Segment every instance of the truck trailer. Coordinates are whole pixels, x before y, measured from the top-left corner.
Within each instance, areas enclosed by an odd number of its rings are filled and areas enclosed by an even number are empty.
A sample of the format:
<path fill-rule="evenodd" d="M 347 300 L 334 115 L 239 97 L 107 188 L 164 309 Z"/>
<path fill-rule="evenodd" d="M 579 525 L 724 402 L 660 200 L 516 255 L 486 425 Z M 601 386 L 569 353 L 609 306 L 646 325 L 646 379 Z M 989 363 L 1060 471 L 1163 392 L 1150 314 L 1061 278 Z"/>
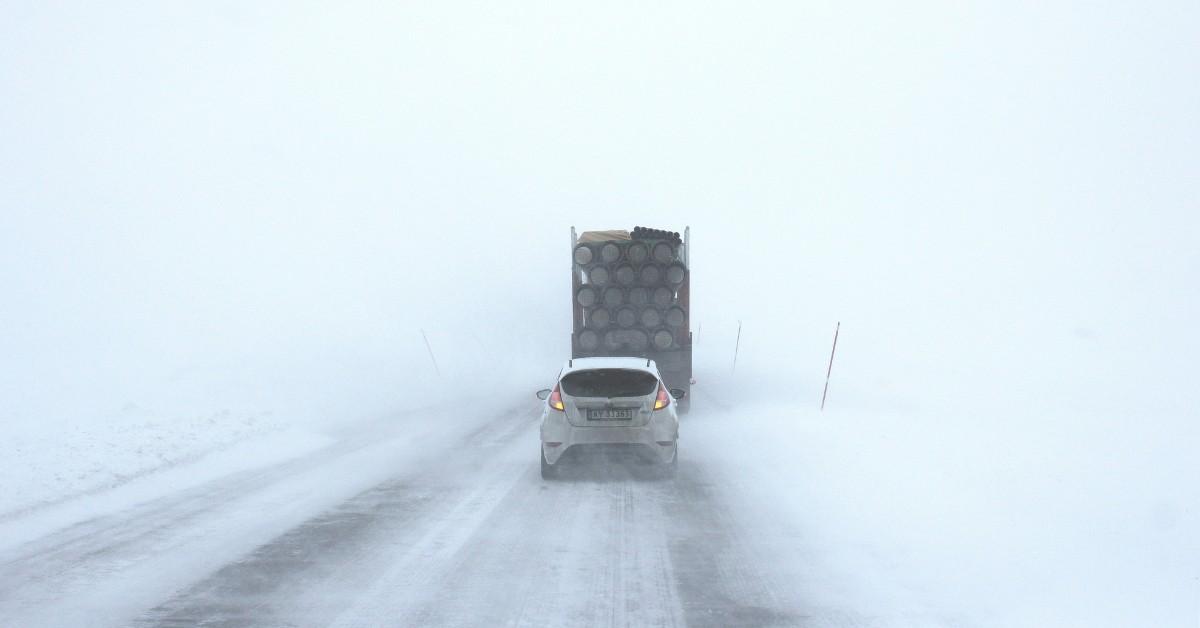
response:
<path fill-rule="evenodd" d="M 686 394 L 678 403 L 681 413 L 690 407 L 692 375 L 692 333 L 690 327 L 690 228 L 685 228 L 683 234 L 638 226 L 631 231 L 619 230 L 585 231 L 579 234 L 571 227 L 572 326 L 571 358 L 596 357 L 636 357 L 654 360 L 668 388 L 684 390 Z"/>

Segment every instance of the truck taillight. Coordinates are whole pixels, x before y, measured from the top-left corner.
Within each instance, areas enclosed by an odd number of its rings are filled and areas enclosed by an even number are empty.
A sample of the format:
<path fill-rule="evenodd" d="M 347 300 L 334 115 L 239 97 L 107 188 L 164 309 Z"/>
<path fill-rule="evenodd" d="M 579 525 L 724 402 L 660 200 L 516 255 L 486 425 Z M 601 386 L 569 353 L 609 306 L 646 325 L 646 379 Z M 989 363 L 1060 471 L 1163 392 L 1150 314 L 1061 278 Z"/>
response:
<path fill-rule="evenodd" d="M 656 399 L 654 403 L 654 410 L 659 410 L 668 407 L 670 403 L 670 397 L 664 385 L 660 381 Z"/>
<path fill-rule="evenodd" d="M 548 399 L 548 404 L 553 410 L 564 411 L 565 407 L 561 397 L 559 385 L 556 385 Z"/>

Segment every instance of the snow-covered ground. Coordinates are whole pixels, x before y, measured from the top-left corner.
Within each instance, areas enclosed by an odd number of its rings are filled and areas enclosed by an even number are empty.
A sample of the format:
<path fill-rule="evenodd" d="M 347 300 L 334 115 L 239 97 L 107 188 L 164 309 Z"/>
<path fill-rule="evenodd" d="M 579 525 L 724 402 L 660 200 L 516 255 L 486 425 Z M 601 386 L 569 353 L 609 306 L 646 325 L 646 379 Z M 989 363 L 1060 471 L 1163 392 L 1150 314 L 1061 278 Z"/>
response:
<path fill-rule="evenodd" d="M 426 355 L 405 353 L 405 347 L 392 345 L 393 354 L 381 360 L 342 358 L 335 369 L 311 366 L 303 373 L 249 374 L 244 364 L 190 369 L 185 383 L 175 378 L 158 383 L 158 389 L 143 391 L 146 406 L 128 400 L 112 411 L 113 394 L 96 394 L 94 407 L 76 400 L 50 404 L 42 416 L 26 399 L 5 425 L 5 437 L 0 444 L 0 522 L 20 526 L 28 520 L 61 526 L 243 471 L 279 464 L 373 428 L 387 417 L 435 408 L 451 397 L 458 403 L 481 403 L 491 394 L 512 394 L 513 357 L 498 357 L 490 362 L 487 374 L 480 367 L 480 354 L 458 348 L 442 347 L 447 378 L 436 377 Z M 455 385 L 451 379 L 476 379 L 481 382 L 467 390 Z M 330 406 L 350 399 L 355 410 L 341 413 Z M 509 373 L 491 373 L 490 364 L 507 366 Z"/>
<path fill-rule="evenodd" d="M 541 481 L 535 457 L 538 404 L 525 395 L 484 399 L 398 412 L 287 443 L 256 436 L 209 456 L 0 522 L 0 622 L 46 626 L 185 625 L 207 621 L 249 625 L 625 625 L 884 627 L 1157 626 L 1191 628 L 1196 618 L 1196 488 L 1177 480 L 1197 473 L 1186 430 L 1166 435 L 1086 418 L 1095 429 L 1085 447 L 1080 425 L 1058 414 L 1012 418 L 977 412 L 969 425 L 950 415 L 834 408 L 819 413 L 813 401 L 760 399 L 742 392 L 770 376 L 721 377 L 710 371 L 682 428 L 682 462 L 677 479 L 666 482 L 617 460 L 576 463 L 560 481 Z"/>
<path fill-rule="evenodd" d="M 838 586 L 811 587 L 811 600 L 883 617 L 936 615 L 952 626 L 1191 626 L 1200 620 L 1200 484 L 1188 479 L 1200 477 L 1200 427 L 1192 418 L 1034 411 L 1006 413 L 970 406 L 934 411 L 848 409 L 844 399 L 819 413 L 816 402 L 799 404 L 738 396 L 738 387 L 714 391 L 701 391 L 697 405 L 711 399 L 726 406 L 690 425 L 693 438 L 714 445 L 689 454 L 715 461 L 734 489 L 727 497 L 746 511 L 747 526 L 789 530 L 807 543 L 778 545 L 775 534 L 763 533 L 770 550 L 802 582 L 824 577 Z"/>
<path fill-rule="evenodd" d="M 1200 438 L 1195 356 L 1200 354 L 1200 248 L 1196 247 L 1200 4 L 1164 1 L 1122 4 L 651 4 L 391 4 L 31 3 L 3 11 L 0 34 L 0 625 L 187 625 L 222 616 L 235 623 L 579 624 L 1195 628 L 1200 621 Z M 646 482 L 611 468 L 553 485 L 535 478 L 533 391 L 549 384 L 569 348 L 567 233 L 569 228 L 692 227 L 692 315 L 698 382 L 677 483 Z M 843 325 L 827 411 L 816 412 L 836 322 Z"/>
<path fill-rule="evenodd" d="M 116 487 L 132 480 L 163 469 L 196 461 L 205 456 L 247 440 L 275 435 L 288 427 L 279 418 L 263 414 L 239 415 L 229 411 L 219 411 L 208 415 L 179 417 L 163 416 L 131 405 L 122 412 L 64 424 L 29 423 L 7 426 L 0 450 L 4 464 L 0 469 L 0 518 L 5 518 L 58 501 Z"/>

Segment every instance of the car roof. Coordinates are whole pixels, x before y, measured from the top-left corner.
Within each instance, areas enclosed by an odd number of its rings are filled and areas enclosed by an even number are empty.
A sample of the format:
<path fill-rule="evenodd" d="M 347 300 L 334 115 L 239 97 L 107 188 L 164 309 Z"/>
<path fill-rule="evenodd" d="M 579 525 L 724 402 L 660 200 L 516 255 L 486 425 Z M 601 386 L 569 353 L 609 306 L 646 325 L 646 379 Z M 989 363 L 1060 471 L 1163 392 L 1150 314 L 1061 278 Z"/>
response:
<path fill-rule="evenodd" d="M 569 361 L 564 365 L 560 376 L 576 371 L 598 369 L 621 369 L 638 370 L 653 374 L 656 378 L 659 374 L 654 361 L 636 357 L 591 357 L 587 358 L 577 358 Z"/>

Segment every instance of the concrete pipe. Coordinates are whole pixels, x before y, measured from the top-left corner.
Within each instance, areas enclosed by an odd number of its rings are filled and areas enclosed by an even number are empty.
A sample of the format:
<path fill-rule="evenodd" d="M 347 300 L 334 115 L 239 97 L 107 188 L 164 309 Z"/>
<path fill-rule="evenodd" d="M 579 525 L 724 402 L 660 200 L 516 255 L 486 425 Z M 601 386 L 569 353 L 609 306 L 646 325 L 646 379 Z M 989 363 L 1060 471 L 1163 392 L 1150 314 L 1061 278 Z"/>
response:
<path fill-rule="evenodd" d="M 655 264 L 645 264 L 640 270 L 640 281 L 642 285 L 649 286 L 658 286 L 662 281 L 662 268 Z"/>
<path fill-rule="evenodd" d="M 625 330 L 627 340 L 627 344 L 633 352 L 640 352 L 645 350 L 649 344 L 649 337 L 645 332 L 635 329 L 630 330 Z"/>
<path fill-rule="evenodd" d="M 616 322 L 619 327 L 624 328 L 630 328 L 637 324 L 638 318 L 638 314 L 632 307 L 621 307 L 616 314 Z"/>
<path fill-rule="evenodd" d="M 656 307 L 665 308 L 671 305 L 674 299 L 674 294 L 672 290 L 666 287 L 661 287 L 661 286 L 653 290 L 652 297 L 652 302 Z"/>
<path fill-rule="evenodd" d="M 603 305 L 609 308 L 614 308 L 618 307 L 624 303 L 624 297 L 622 289 L 615 287 L 609 287 L 604 290 L 602 297 Z"/>
<path fill-rule="evenodd" d="M 597 294 L 595 289 L 590 286 L 583 286 L 576 292 L 576 302 L 585 308 L 593 306 L 597 300 Z"/>
<path fill-rule="evenodd" d="M 651 254 L 653 261 L 662 264 L 667 264 L 675 260 L 676 256 L 675 248 L 671 243 L 664 241 L 660 241 L 655 243 L 652 249 Z"/>
<path fill-rule="evenodd" d="M 586 316 L 586 324 L 590 327 L 600 330 L 604 329 L 610 326 L 612 316 L 609 310 L 598 306 L 587 311 Z"/>
<path fill-rule="evenodd" d="M 608 285 L 610 279 L 608 269 L 603 266 L 597 265 L 589 268 L 586 274 L 588 283 L 593 285 L 602 287 Z"/>
<path fill-rule="evenodd" d="M 652 306 L 643 309 L 640 318 L 640 323 L 643 327 L 652 328 L 658 328 L 662 323 L 662 314 L 658 308 Z"/>
<path fill-rule="evenodd" d="M 652 343 L 655 349 L 660 350 L 665 350 L 670 348 L 673 343 L 673 336 L 671 332 L 664 329 L 661 329 L 654 332 L 652 336 Z"/>
<path fill-rule="evenodd" d="M 600 246 L 600 258 L 602 263 L 609 264 L 616 262 L 621 256 L 621 248 L 615 243 L 611 242 L 607 242 Z"/>
<path fill-rule="evenodd" d="M 624 264 L 616 268 L 615 274 L 616 282 L 621 285 L 626 286 L 634 284 L 637 278 L 637 274 L 633 267 L 626 264 Z"/>
<path fill-rule="evenodd" d="M 575 263 L 582 266 L 585 266 L 591 263 L 595 257 L 593 249 L 586 244 L 578 244 L 573 251 L 573 258 Z"/>
<path fill-rule="evenodd" d="M 633 264 L 639 265 L 646 261 L 649 256 L 649 250 L 647 246 L 640 242 L 633 242 L 628 247 L 626 251 L 626 260 Z"/>
<path fill-rule="evenodd" d="M 666 323 L 669 327 L 676 328 L 682 327 L 686 321 L 686 312 L 681 308 L 676 306 L 668 309 L 665 317 Z"/>
<path fill-rule="evenodd" d="M 686 268 L 681 264 L 671 264 L 666 271 L 666 282 L 672 286 L 677 286 L 683 283 L 686 276 Z"/>
<path fill-rule="evenodd" d="M 579 332 L 577 340 L 580 348 L 586 351 L 594 351 L 599 347 L 600 341 L 600 335 L 594 330 L 585 328 Z"/>

